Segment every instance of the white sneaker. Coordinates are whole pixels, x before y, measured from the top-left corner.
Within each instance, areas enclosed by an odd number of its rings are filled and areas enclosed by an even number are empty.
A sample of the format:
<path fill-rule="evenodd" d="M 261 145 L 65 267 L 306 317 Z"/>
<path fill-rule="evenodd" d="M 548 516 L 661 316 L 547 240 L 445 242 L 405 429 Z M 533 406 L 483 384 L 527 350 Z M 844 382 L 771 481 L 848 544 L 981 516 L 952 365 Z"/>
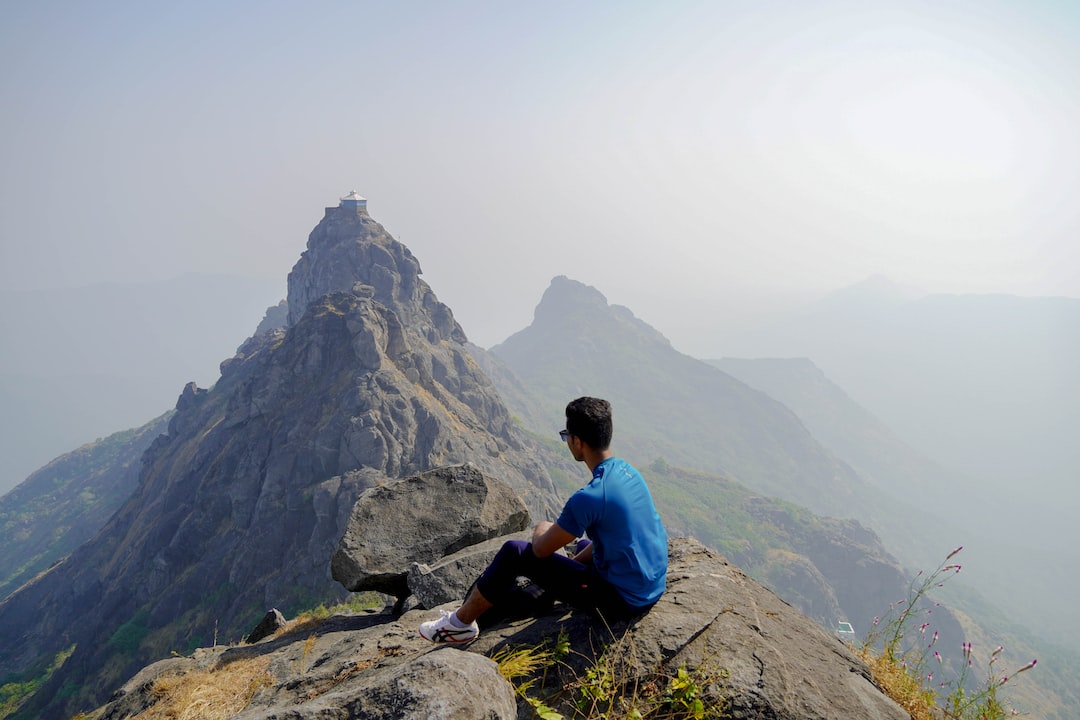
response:
<path fill-rule="evenodd" d="M 450 620 L 451 613 L 440 611 L 442 616 L 438 619 L 422 623 L 419 628 L 419 634 L 426 639 L 438 643 L 452 643 L 457 644 L 470 642 L 479 636 L 479 627 L 475 621 L 466 627 L 459 627 Z"/>

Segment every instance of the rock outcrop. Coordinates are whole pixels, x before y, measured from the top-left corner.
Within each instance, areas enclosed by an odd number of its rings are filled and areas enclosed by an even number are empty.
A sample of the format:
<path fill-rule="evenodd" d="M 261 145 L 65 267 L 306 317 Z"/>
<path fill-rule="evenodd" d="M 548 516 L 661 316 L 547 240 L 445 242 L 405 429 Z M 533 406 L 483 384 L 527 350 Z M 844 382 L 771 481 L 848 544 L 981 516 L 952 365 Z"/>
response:
<path fill-rule="evenodd" d="M 407 247 L 396 240 L 362 208 L 341 206 L 327 208 L 323 219 L 309 235 L 307 248 L 288 276 L 288 326 L 296 324 L 312 304 L 327 294 L 340 291 L 351 292 L 360 287 L 371 292 L 374 300 L 387 307 L 395 308 L 401 323 L 418 331 L 434 344 L 444 339 L 464 344 L 466 336 L 448 306 L 438 301 L 431 289 L 420 277 L 420 264 Z"/>
<path fill-rule="evenodd" d="M 533 708 L 515 693 L 491 659 L 500 649 L 545 646 L 550 650 L 561 633 L 570 642 L 561 659 L 535 672 L 535 683 L 527 692 L 569 718 L 593 667 L 603 673 L 605 698 L 598 700 L 597 712 L 618 697 L 655 704 L 680 668 L 697 684 L 707 705 L 723 707 L 725 718 L 907 720 L 907 714 L 878 690 L 864 665 L 846 645 L 695 540 L 671 540 L 668 590 L 651 612 L 631 622 L 607 626 L 589 614 L 571 611 L 560 605 L 542 617 L 517 620 L 486 629 L 467 649 L 432 645 L 418 636 L 416 626 L 432 615 L 430 610 L 413 610 L 396 619 L 390 614 L 334 616 L 320 624 L 301 626 L 252 646 L 197 651 L 191 658 L 173 658 L 146 668 L 125 685 L 110 703 L 92 716 L 98 720 L 118 720 L 162 700 L 154 684 L 170 676 L 215 668 L 222 672 L 242 660 L 257 660 L 266 673 L 254 688 L 249 704 L 234 717 L 244 720 L 326 720 L 354 718 L 534 718 Z"/>
<path fill-rule="evenodd" d="M 437 468 L 390 484 L 367 489 L 357 501 L 331 563 L 332 576 L 350 591 L 375 590 L 402 598 L 408 597 L 407 571 L 412 564 L 433 562 L 455 551 L 488 539 L 526 529 L 531 523 L 528 511 L 521 499 L 507 484 L 484 475 L 473 465 Z"/>

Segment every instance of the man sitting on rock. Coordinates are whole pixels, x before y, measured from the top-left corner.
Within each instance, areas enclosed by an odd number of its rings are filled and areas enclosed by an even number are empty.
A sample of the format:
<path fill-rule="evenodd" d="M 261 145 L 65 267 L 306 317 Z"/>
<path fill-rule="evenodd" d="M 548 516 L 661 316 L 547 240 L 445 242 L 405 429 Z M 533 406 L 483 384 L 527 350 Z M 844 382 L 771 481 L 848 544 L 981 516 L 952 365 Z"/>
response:
<path fill-rule="evenodd" d="M 531 543 L 516 540 L 506 542 L 471 590 L 463 605 L 451 614 L 444 611 L 440 619 L 422 623 L 419 631 L 423 638 L 439 643 L 465 643 L 479 635 L 478 618 L 489 609 L 514 602 L 518 577 L 527 577 L 547 595 L 582 609 L 595 610 L 607 621 L 623 620 L 649 610 L 665 590 L 667 566 L 667 535 L 643 477 L 633 466 L 613 455 L 609 448 L 612 436 L 611 405 L 605 400 L 582 396 L 566 406 L 566 429 L 559 433 L 576 461 L 584 462 L 592 473 L 591 482 L 571 495 L 555 524 L 545 520 L 535 526 Z M 581 549 L 571 558 L 557 551 L 584 534 L 592 542 L 578 544 Z"/>

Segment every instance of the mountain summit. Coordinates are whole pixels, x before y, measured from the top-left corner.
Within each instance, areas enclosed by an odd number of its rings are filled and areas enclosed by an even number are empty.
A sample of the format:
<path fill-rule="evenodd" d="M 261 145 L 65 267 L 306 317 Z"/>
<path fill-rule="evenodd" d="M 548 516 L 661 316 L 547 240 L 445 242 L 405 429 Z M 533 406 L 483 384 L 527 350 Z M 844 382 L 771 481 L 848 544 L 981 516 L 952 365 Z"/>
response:
<path fill-rule="evenodd" d="M 242 344 L 235 356 L 222 363 L 220 380 L 209 390 L 187 384 L 166 432 L 144 454 L 138 488 L 93 540 L 0 603 L 0 676 L 31 672 L 74 648 L 72 655 L 15 717 L 60 718 L 105 699 L 106 694 L 147 661 L 243 634 L 273 605 L 289 612 L 339 598 L 343 590 L 330 578 L 329 563 L 352 506 L 362 489 L 437 466 L 469 462 L 515 487 L 534 514 L 547 514 L 555 501 L 554 488 L 533 447 L 518 433 L 492 385 L 465 349 L 465 333 L 419 275 L 419 262 L 360 207 L 341 201 L 310 234 L 307 250 L 290 273 L 288 326 L 263 330 Z"/>
<path fill-rule="evenodd" d="M 350 199 L 353 194 L 343 198 L 339 206 L 326 208 L 324 217 L 309 235 L 307 248 L 288 276 L 288 326 L 295 325 L 313 302 L 332 292 L 357 290 L 394 311 L 400 321 L 425 335 L 429 342 L 451 341 L 463 344 L 466 340 L 465 333 L 454 319 L 450 308 L 439 302 L 430 288 L 420 277 L 420 264 L 406 246 L 396 240 L 368 214 L 366 205 Z"/>

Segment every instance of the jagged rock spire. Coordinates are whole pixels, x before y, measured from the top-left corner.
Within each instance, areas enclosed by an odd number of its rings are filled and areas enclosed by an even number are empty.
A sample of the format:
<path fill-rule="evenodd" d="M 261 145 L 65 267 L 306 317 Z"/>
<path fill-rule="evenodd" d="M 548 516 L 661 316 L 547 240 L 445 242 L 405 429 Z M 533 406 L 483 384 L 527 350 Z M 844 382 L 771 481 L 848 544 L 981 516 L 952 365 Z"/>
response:
<path fill-rule="evenodd" d="M 466 341 L 465 335 L 447 306 L 438 301 L 428 285 L 419 277 L 422 272 L 418 261 L 406 247 L 395 239 L 367 213 L 344 205 L 326 208 L 324 217 L 309 235 L 307 248 L 288 276 L 288 326 L 294 326 L 315 300 L 335 291 L 356 292 L 372 298 L 395 313 L 403 323 L 420 329 L 433 342 L 444 340 Z"/>

